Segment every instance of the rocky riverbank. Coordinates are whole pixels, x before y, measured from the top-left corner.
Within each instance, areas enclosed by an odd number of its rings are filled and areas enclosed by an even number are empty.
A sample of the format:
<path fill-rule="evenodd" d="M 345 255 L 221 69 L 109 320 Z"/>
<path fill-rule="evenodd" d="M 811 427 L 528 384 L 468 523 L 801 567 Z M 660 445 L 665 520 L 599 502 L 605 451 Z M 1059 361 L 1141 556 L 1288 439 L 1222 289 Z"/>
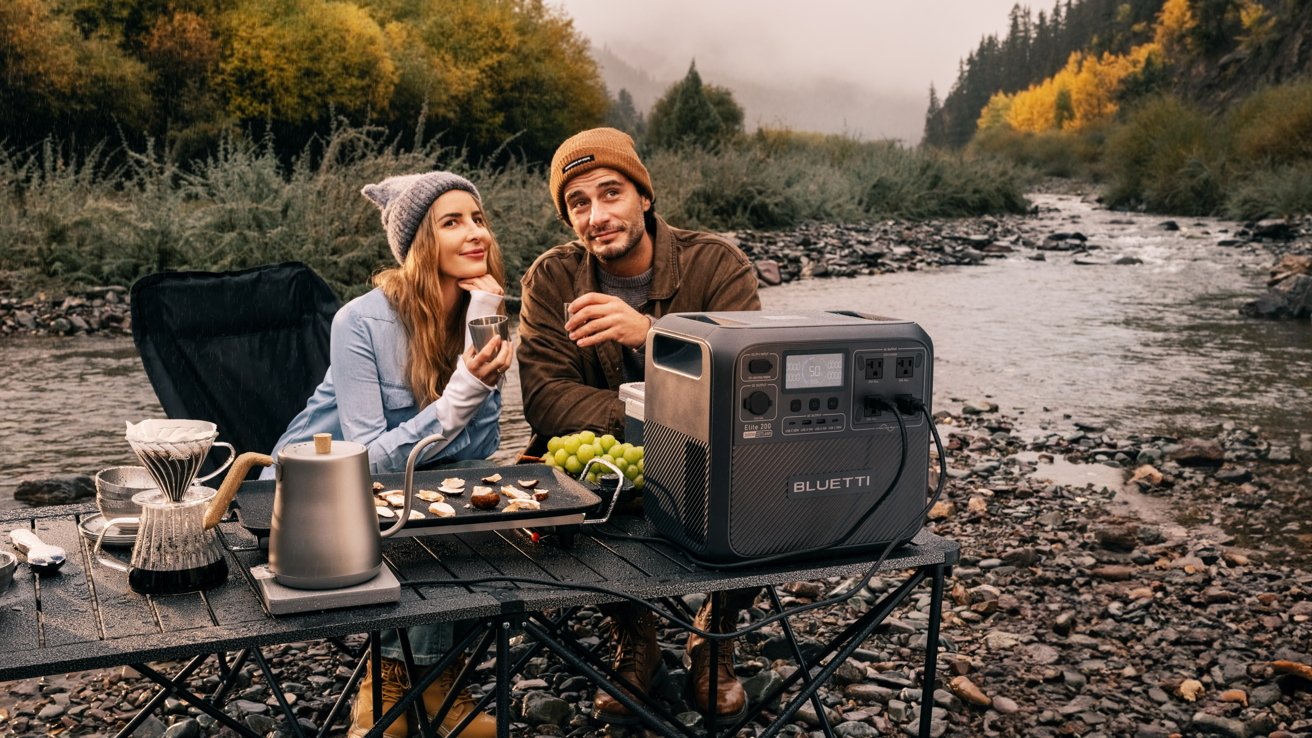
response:
<path fill-rule="evenodd" d="M 1275 515 L 1309 492 L 1312 436 L 1304 435 L 1295 447 L 1240 428 L 1221 427 L 1210 438 L 1113 437 L 1096 425 L 1074 422 L 1026 440 L 1014 431 L 1015 420 L 984 401 L 962 403 L 937 415 L 948 453 L 949 477 L 943 498 L 930 516 L 934 531 L 961 542 L 963 558 L 948 583 L 934 721 L 935 736 L 1204 736 L 1280 738 L 1312 734 L 1312 575 L 1306 565 L 1308 551 L 1263 550 L 1217 531 L 1210 516 L 1189 527 L 1168 516 L 1196 510 L 1227 510 L 1223 515 Z M 846 663 L 821 698 L 840 736 L 897 736 L 916 720 L 929 594 L 922 590 Z M 150 683 L 118 669 L 0 685 L 0 735 L 108 735 L 152 693 Z M 515 687 L 516 736 L 639 736 L 637 731 L 606 729 L 587 718 L 593 689 L 552 657 L 538 657 Z M 318 723 L 349 674 L 351 663 L 324 643 L 290 645 L 270 655 L 299 717 Z M 777 628 L 745 638 L 738 657 L 738 673 L 756 699 L 790 672 Z M 793 624 L 804 646 L 861 611 L 898 580 L 879 578 L 838 608 L 801 615 Z M 247 666 L 228 711 L 258 732 L 271 731 L 277 704 L 254 668 Z M 195 736 L 231 734 L 175 700 L 154 720 L 139 735 Z M 669 708 L 695 722 L 681 696 L 680 634 L 670 629 L 661 634 L 672 679 L 660 691 Z M 853 585 L 849 580 L 794 582 L 784 587 L 785 604 L 811 601 Z M 584 610 L 572 628 L 585 641 L 605 638 L 599 613 Z M 1061 466 L 1111 480 L 1108 484 L 1076 484 L 1048 481 Z M 808 705 L 787 733 L 817 734 L 818 720 Z M 492 664 L 480 671 L 483 690 L 491 687 Z"/>
<path fill-rule="evenodd" d="M 1070 252 L 1088 264 L 1104 263 L 1099 248 L 1074 226 L 1065 232 L 1036 233 L 1028 216 L 989 216 L 973 218 L 845 224 L 811 224 L 779 232 L 741 231 L 729 234 L 755 263 L 762 285 L 776 285 L 803 279 L 830 278 L 974 265 L 1023 250 L 1030 259 L 1044 260 L 1044 252 Z M 127 287 L 112 285 L 77 290 L 65 295 L 40 295 L 24 298 L 0 294 L 0 335 L 124 335 L 132 332 Z M 1252 246 L 1266 250 L 1277 260 L 1272 270 L 1271 292 L 1256 298 L 1245 310 L 1250 316 L 1307 318 L 1312 309 L 1312 218 L 1269 220 L 1244 224 L 1232 233 L 1218 234 L 1218 245 L 1229 247 Z M 1162 220 L 1163 230 L 1178 230 L 1180 226 L 1173 220 Z M 1112 255 L 1104 257 L 1108 263 L 1133 264 Z"/>

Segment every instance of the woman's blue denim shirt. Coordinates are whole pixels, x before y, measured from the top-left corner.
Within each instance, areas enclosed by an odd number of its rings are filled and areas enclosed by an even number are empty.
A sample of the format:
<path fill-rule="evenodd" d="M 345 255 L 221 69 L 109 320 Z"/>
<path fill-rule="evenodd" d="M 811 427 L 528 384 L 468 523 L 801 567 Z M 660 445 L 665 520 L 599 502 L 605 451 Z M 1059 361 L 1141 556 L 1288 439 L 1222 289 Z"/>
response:
<path fill-rule="evenodd" d="M 433 433 L 444 432 L 449 442 L 421 458 L 421 467 L 490 456 L 500 444 L 499 417 L 502 405 L 501 390 L 484 385 L 460 363 L 439 400 L 419 410 L 405 375 L 407 340 L 404 328 L 381 290 L 375 289 L 346 304 L 334 317 L 331 333 L 330 366 L 323 380 L 272 450 L 274 458 L 286 444 L 311 440 L 316 433 L 329 433 L 335 439 L 360 443 L 368 448 L 371 474 L 402 471 L 415 442 Z M 461 392 L 474 397 L 486 393 L 463 427 L 443 428 L 438 414 L 443 401 L 456 401 Z M 476 291 L 471 297 L 467 318 L 494 313 L 501 297 Z M 260 477 L 272 479 L 273 469 L 268 467 Z"/>

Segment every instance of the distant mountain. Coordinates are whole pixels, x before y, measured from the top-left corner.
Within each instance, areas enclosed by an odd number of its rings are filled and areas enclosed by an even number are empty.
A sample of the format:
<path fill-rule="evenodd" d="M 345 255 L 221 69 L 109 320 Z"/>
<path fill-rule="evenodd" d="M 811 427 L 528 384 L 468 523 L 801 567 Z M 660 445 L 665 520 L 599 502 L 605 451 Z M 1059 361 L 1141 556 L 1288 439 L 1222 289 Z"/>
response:
<path fill-rule="evenodd" d="M 779 128 L 826 133 L 846 134 L 866 140 L 896 138 L 912 145 L 919 139 L 924 122 L 924 100 L 920 96 L 900 93 L 878 93 L 844 81 L 817 78 L 802 86 L 777 86 L 736 77 L 723 77 L 699 63 L 698 68 L 705 83 L 728 88 L 745 111 L 745 122 L 749 131 L 758 127 Z M 607 46 L 592 49 L 608 91 L 613 96 L 623 89 L 628 91 L 639 111 L 645 115 L 652 105 L 677 79 L 656 79 L 651 74 L 621 58 Z"/>

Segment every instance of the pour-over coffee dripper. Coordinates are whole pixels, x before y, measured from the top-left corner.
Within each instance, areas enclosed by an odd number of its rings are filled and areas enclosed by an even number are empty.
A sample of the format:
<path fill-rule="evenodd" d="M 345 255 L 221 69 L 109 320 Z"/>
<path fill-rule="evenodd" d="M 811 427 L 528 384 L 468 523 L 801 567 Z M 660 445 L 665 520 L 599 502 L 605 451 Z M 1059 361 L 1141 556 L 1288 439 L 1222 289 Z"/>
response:
<path fill-rule="evenodd" d="M 160 490 L 173 502 L 180 502 L 193 483 L 205 481 L 220 473 L 231 464 L 235 456 L 235 450 L 231 444 L 214 441 L 218 434 L 216 424 L 207 421 L 168 419 L 151 419 L 128 425 L 126 435 L 131 448 Z M 211 473 L 197 480 L 197 475 L 202 464 L 213 446 L 227 447 L 229 454 L 227 460 Z"/>

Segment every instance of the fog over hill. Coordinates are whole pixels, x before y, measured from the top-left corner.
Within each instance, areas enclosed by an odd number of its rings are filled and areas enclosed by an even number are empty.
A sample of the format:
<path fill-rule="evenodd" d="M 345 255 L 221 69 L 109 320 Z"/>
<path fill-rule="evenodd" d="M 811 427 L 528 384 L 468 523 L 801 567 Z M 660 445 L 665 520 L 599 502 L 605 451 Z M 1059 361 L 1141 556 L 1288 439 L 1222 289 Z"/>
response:
<path fill-rule="evenodd" d="M 852 82 L 831 77 L 816 77 L 804 83 L 762 82 L 721 74 L 709 63 L 698 61 L 698 70 L 704 83 L 728 88 L 745 111 L 745 126 L 748 131 L 766 127 L 844 134 L 865 140 L 896 138 L 912 146 L 921 139 L 928 92 L 917 95 L 899 91 L 873 92 Z M 624 60 L 608 46 L 594 47 L 593 53 L 612 97 L 624 88 L 632 96 L 636 107 L 645 115 L 653 104 L 678 78 L 657 79 L 635 60 Z"/>

